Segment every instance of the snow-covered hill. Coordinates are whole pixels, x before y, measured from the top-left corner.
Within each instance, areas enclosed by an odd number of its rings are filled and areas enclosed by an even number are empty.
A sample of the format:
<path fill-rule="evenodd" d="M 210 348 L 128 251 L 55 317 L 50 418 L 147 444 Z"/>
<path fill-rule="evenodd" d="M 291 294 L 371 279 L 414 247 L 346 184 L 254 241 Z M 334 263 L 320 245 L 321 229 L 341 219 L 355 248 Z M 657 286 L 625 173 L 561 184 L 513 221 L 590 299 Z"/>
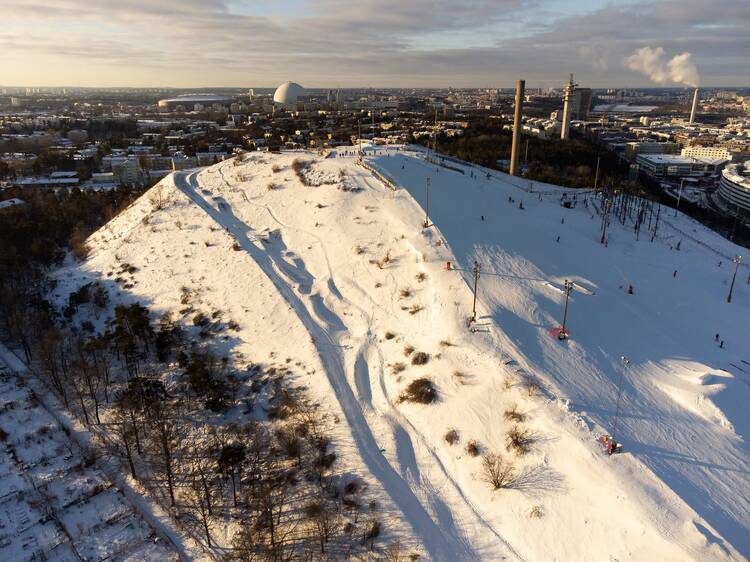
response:
<path fill-rule="evenodd" d="M 750 300 L 746 269 L 741 269 L 732 304 L 725 303 L 735 247 L 682 216 L 666 218 L 655 242 L 613 223 L 607 248 L 598 243 L 600 220 L 591 201 L 569 210 L 561 206 L 562 189 L 539 185 L 529 194 L 527 183 L 452 162 L 451 169 L 426 163 L 421 152 L 401 148 L 369 150 L 366 169 L 344 150 L 325 159 L 312 153 L 252 154 L 205 169 L 175 173 L 91 238 L 92 255 L 84 265 L 72 264 L 58 272 L 60 301 L 79 285 L 96 278 L 108 286 L 114 300 L 139 300 L 155 310 L 188 314 L 180 299 L 189 290 L 196 307 L 237 323 L 220 344 L 227 351 L 257 360 L 285 358 L 308 365 L 304 380 L 311 394 L 339 419 L 335 436 L 343 461 L 368 480 L 395 523 L 434 560 L 742 560 L 750 554 L 750 450 L 745 440 L 750 428 L 743 406 L 750 400 L 750 338 L 740 322 L 747 319 Z M 611 433 L 622 355 L 630 358 L 623 377 L 622 415 L 616 437 L 624 443 L 624 454 L 606 457 L 596 441 L 596 432 Z M 483 478 L 482 458 L 496 452 L 515 466 L 516 480 L 510 487 L 494 491 Z M 421 404 L 401 399 L 409 383 L 427 377 L 438 391 L 434 403 Z M 562 344 L 551 334 L 561 321 L 565 278 L 577 282 L 568 313 L 571 338 Z M 475 260 L 481 265 L 477 321 L 469 329 L 472 302 L 470 269 Z M 509 430 L 527 430 L 529 452 L 520 455 L 507 447 Z M 430 228 L 424 228 L 425 178 L 430 177 Z M 718 331 L 724 349 L 713 340 Z"/>

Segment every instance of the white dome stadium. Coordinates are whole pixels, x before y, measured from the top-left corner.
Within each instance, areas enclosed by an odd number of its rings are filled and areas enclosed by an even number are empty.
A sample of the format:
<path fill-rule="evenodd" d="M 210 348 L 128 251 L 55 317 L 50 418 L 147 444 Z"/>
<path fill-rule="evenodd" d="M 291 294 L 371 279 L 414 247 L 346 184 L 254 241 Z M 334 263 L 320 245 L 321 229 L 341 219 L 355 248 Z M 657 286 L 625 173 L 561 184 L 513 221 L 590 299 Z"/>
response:
<path fill-rule="evenodd" d="M 276 89 L 273 98 L 274 103 L 285 105 L 295 104 L 299 96 L 304 94 L 304 88 L 299 84 L 292 82 L 285 82 Z"/>

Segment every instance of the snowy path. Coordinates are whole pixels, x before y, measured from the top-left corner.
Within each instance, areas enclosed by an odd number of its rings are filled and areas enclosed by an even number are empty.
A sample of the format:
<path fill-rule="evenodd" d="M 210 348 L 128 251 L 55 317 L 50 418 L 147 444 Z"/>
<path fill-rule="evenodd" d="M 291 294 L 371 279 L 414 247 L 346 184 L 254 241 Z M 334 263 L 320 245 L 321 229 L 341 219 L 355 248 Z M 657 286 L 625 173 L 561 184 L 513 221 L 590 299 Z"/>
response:
<path fill-rule="evenodd" d="M 254 242 L 253 230 L 236 216 L 225 202 L 217 208 L 201 194 L 198 172 L 178 173 L 174 177 L 176 186 L 223 228 L 232 235 L 245 252 L 254 260 L 297 315 L 316 344 L 320 358 L 346 418 L 361 456 L 370 471 L 406 518 L 433 560 L 474 560 L 479 558 L 460 530 L 463 525 L 471 525 L 470 521 L 457 521 L 439 493 L 420 470 L 417 462 L 412 438 L 404 427 L 391 419 L 402 468 L 401 474 L 389 463 L 373 433 L 362 405 L 348 381 L 342 349 L 351 343 L 346 326 L 339 315 L 326 305 L 326 298 L 319 294 L 311 294 L 310 276 L 300 259 L 293 264 L 284 260 L 279 251 L 268 251 Z M 362 356 L 355 369 L 358 391 L 367 404 L 368 395 L 366 390 L 370 385 L 363 349 L 358 350 Z M 496 534 L 501 549 L 512 559 L 519 559 L 518 555 Z M 436 517 L 436 521 L 422 502 L 427 502 Z M 327 297 L 336 298 L 336 290 Z M 487 525 L 480 519 L 474 522 Z M 472 509 L 469 514 L 477 515 Z"/>

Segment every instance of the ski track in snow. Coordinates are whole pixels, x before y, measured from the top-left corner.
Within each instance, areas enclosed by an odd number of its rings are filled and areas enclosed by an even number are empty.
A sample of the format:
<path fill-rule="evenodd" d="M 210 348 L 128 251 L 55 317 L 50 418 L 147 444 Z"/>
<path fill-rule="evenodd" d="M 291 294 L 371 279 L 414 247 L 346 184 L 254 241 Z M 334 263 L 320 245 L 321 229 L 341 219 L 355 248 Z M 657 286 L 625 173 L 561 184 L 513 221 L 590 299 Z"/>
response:
<path fill-rule="evenodd" d="M 304 295 L 309 293 L 307 281 L 312 278 L 301 260 L 289 264 L 279 253 L 260 248 L 251 240 L 252 228 L 236 217 L 228 205 L 221 205 L 219 209 L 210 204 L 200 193 L 198 171 L 174 173 L 175 185 L 216 222 L 232 235 L 243 249 L 259 266 L 281 295 L 293 309 L 317 345 L 318 354 L 344 413 L 361 456 L 370 471 L 404 515 L 432 559 L 449 561 L 478 559 L 479 555 L 471 547 L 439 494 L 420 473 L 411 436 L 403 425 L 390 418 L 396 438 L 402 468 L 409 476 L 408 482 L 386 459 L 371 430 L 361 404 L 348 382 L 340 347 L 345 342 L 346 328 L 340 317 L 327 306 L 320 294 L 309 296 L 310 309 L 290 286 L 296 285 L 298 291 Z M 358 394 L 368 396 L 365 387 L 370 387 L 369 371 L 366 367 L 366 349 L 360 349 L 358 357 L 359 367 L 355 369 L 355 378 Z M 412 481 L 436 514 L 436 523 L 412 488 Z M 493 530 L 494 534 L 512 558 L 521 559 L 512 547 Z M 482 525 L 489 526 L 480 517 L 474 506 L 470 506 Z M 444 471 L 444 476 L 453 483 L 464 501 L 467 500 Z M 439 467 L 445 469 L 433 453 Z M 325 326 L 315 320 L 313 315 L 321 320 Z"/>
<path fill-rule="evenodd" d="M 623 376 L 623 402 L 619 434 L 628 444 L 628 449 L 644 469 L 651 471 L 725 537 L 718 536 L 698 520 L 690 522 L 709 544 L 716 545 L 728 558 L 734 556 L 728 543 L 747 552 L 747 522 L 739 514 L 749 512 L 750 498 L 738 496 L 734 490 L 744 490 L 750 474 L 747 454 L 739 440 L 731 438 L 717 439 L 715 421 L 695 417 L 657 388 L 651 378 L 641 375 L 638 367 L 630 367 Z M 538 324 L 537 327 L 494 302 L 486 305 L 489 316 L 503 330 L 492 330 L 488 340 L 497 348 L 514 350 L 532 370 L 554 386 L 559 384 L 577 407 L 585 407 L 583 415 L 598 424 L 611 425 L 612 409 L 616 392 L 616 357 L 609 357 L 593 333 L 585 343 L 591 352 L 586 361 L 571 359 L 569 363 L 555 364 L 546 358 L 536 329 L 550 323 L 543 317 L 545 307 L 526 311 Z M 404 173 L 394 167 L 392 173 L 419 203 L 422 196 L 421 182 L 426 173 L 432 180 L 431 201 L 435 210 L 430 217 L 443 231 L 447 240 L 457 243 L 452 248 L 465 271 L 469 268 L 480 244 L 499 244 L 481 231 L 487 225 L 472 217 L 457 215 L 450 203 L 450 171 L 443 170 L 438 174 L 426 170 L 430 166 L 412 158 L 412 170 Z M 668 350 L 682 350 L 685 345 L 670 333 L 658 332 L 642 306 L 620 298 L 612 288 L 592 290 L 586 288 L 581 291 L 586 298 L 606 297 L 615 301 L 633 318 L 620 318 L 617 326 L 607 328 L 619 334 L 619 341 L 629 344 L 627 326 L 637 326 L 643 330 L 642 339 L 660 341 Z M 465 197 L 477 200 L 464 203 L 466 209 L 487 209 L 504 204 L 502 191 L 491 204 L 476 205 L 486 197 L 484 185 L 476 185 L 477 196 L 471 191 L 465 192 Z M 487 248 L 481 248 L 484 253 L 484 267 L 502 271 L 510 265 L 509 254 L 488 255 Z M 673 535 L 676 527 L 667 527 L 654 517 L 653 522 L 664 536 L 679 543 L 679 538 Z M 573 324 L 582 322 L 576 317 L 585 305 L 571 301 Z M 618 223 L 611 227 L 613 237 L 626 238 Z M 627 284 L 631 282 L 622 269 L 615 264 L 614 269 Z M 666 376 L 670 375 L 667 365 L 655 365 Z M 647 353 L 634 350 L 627 355 L 649 357 Z M 564 294 L 557 284 L 547 283 L 547 287 Z M 710 443 L 711 457 L 701 458 L 706 452 Z M 482 305 L 487 293 L 478 294 Z M 560 396 L 561 392 L 556 388 L 551 397 Z M 470 285 L 469 276 L 463 272 L 463 279 Z M 684 544 L 686 551 L 696 553 L 689 545 Z M 569 345 L 578 346 L 575 335 Z M 663 426 L 659 420 L 671 420 Z M 547 264 L 536 262 L 540 269 Z M 582 328 L 578 337 L 584 337 Z"/>
<path fill-rule="evenodd" d="M 662 274 L 672 280 L 673 260 L 691 259 L 692 242 L 684 241 L 682 254 L 665 252 L 665 241 L 636 245 L 616 222 L 611 227 L 609 252 L 590 238 L 599 221 L 589 218 L 596 205 L 567 211 L 557 209 L 561 188 L 550 188 L 540 200 L 500 174 L 474 178 L 428 164 L 409 151 L 394 158 L 369 158 L 368 163 L 396 184 L 397 190 L 351 159 L 314 165 L 325 175 L 343 170 L 348 184 L 358 187 L 356 198 L 330 187 L 309 192 L 289 173 L 282 191 L 265 193 L 265 178 L 285 177 L 269 174 L 266 158 L 172 174 L 175 187 L 188 198 L 187 209 L 198 229 L 217 224 L 242 251 L 217 259 L 235 263 L 226 282 L 245 267 L 277 304 L 294 324 L 305 348 L 308 335 L 327 379 L 316 391 L 334 394 L 357 453 L 373 484 L 425 548 L 425 557 L 437 560 L 513 559 L 554 560 L 629 560 L 740 560 L 747 551 L 748 477 L 747 423 L 736 413 L 750 382 L 750 363 L 743 362 L 742 338 L 734 328 L 727 338 L 731 353 L 714 356 L 692 351 L 705 343 L 685 332 L 683 319 L 700 301 L 692 296 L 704 287 L 694 282 L 689 300 L 679 293 L 680 284 L 660 286 Z M 476 439 L 487 452 L 505 451 L 503 410 L 519 399 L 541 441 L 528 457 L 515 460 L 519 469 L 548 468 L 565 479 L 564 493 L 551 493 L 554 487 L 489 492 L 476 469 L 481 461 L 444 442 L 444 431 L 457 428 L 463 443 Z M 617 430 L 627 454 L 608 459 L 595 446 L 592 432 L 611 429 L 620 353 L 633 361 L 623 380 L 622 416 Z M 399 389 L 419 372 L 435 377 L 441 398 L 431 408 L 398 403 Z M 409 366 L 403 377 L 392 374 L 389 363 L 400 359 L 403 344 L 413 344 L 435 358 L 426 369 Z M 561 320 L 564 278 L 574 281 L 568 321 L 573 338 L 563 344 L 553 340 L 549 330 Z M 483 264 L 477 303 L 479 318 L 470 334 L 463 322 L 471 305 L 471 265 L 476 258 Z M 421 229 L 425 174 L 432 178 L 430 229 Z M 527 377 L 540 382 L 541 397 L 527 400 L 520 384 Z M 114 232 L 126 242 L 142 222 L 139 217 Z M 711 339 L 716 328 L 731 332 L 706 310 Z M 747 306 L 744 282 L 730 311 Z M 371 266 L 388 249 L 394 262 L 380 268 Z M 539 503 L 545 520 L 530 519 L 528 510 Z M 702 271 L 680 264 L 680 280 Z M 412 303 L 425 306 L 417 317 L 403 311 Z M 102 273 L 113 267 L 105 255 L 96 266 Z M 212 260 L 208 253 L 199 254 L 198 271 Z M 252 294 L 231 306 L 257 304 Z M 625 286 L 636 283 L 635 296 L 627 296 Z M 711 233 L 701 231 L 698 237 L 712 243 Z M 283 328 L 274 330 L 270 341 L 283 336 Z M 451 259 L 455 273 L 440 266 Z M 387 329 L 397 338 L 377 338 Z M 221 273 L 214 282 L 226 290 Z M 409 287 L 412 301 L 399 293 Z M 621 502 L 614 511 L 609 498 Z"/>

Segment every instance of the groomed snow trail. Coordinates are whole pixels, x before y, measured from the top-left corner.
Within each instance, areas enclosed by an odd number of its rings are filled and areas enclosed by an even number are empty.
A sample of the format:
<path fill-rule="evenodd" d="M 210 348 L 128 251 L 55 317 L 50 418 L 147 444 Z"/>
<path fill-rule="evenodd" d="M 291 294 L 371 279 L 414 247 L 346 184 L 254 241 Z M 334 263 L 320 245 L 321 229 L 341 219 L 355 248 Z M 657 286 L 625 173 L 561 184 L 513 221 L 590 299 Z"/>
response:
<path fill-rule="evenodd" d="M 478 298 L 493 328 L 478 341 L 478 350 L 492 347 L 507 350 L 528 371 L 546 383 L 551 396 L 565 399 L 591 426 L 611 429 L 622 355 L 631 359 L 624 375 L 621 418 L 617 437 L 626 443 L 626 455 L 611 458 L 614 470 L 644 488 L 644 500 L 668 502 L 652 520 L 663 535 L 699 559 L 702 547 L 713 553 L 710 559 L 740 559 L 750 554 L 750 455 L 746 440 L 750 429 L 740 397 L 748 397 L 748 384 L 736 367 L 750 352 L 743 316 L 750 302 L 746 286 L 736 286 L 733 305 L 726 305 L 727 278 L 732 276 L 716 255 L 684 238 L 680 253 L 672 249 L 680 238 L 663 231 L 653 244 L 613 221 L 608 249 L 598 243 L 596 233 L 599 222 L 587 208 L 564 209 L 559 202 L 563 189 L 537 185 L 532 195 L 516 188 L 519 181 L 493 172 L 491 182 L 482 175 L 470 176 L 471 166 L 459 166 L 466 174 L 438 168 L 414 156 L 398 158 L 372 158 L 372 162 L 398 181 L 422 205 L 424 177 L 431 178 L 430 215 L 465 271 L 478 258 L 485 272 Z M 573 337 L 563 345 L 550 337 L 549 330 L 559 325 L 564 299 L 556 290 L 564 279 L 580 280 L 587 289 L 571 296 L 569 324 Z M 742 250 L 680 214 L 669 221 L 678 221 L 685 232 L 691 228 L 729 256 Z M 729 342 L 726 351 L 713 343 L 714 331 Z M 634 296 L 621 289 L 635 284 Z"/>
<path fill-rule="evenodd" d="M 482 558 L 467 541 L 461 529 L 464 525 L 479 524 L 486 526 L 473 508 L 469 512 L 476 516 L 476 521 L 456 521 L 438 493 L 420 471 L 414 455 L 412 438 L 404 427 L 391 419 L 401 461 L 405 453 L 409 457 L 400 474 L 386 458 L 371 429 L 361 403 L 348 381 L 342 349 L 350 344 L 349 334 L 341 317 L 328 307 L 321 295 L 310 294 L 309 275 L 300 259 L 292 264 L 283 259 L 280 252 L 267 250 L 254 242 L 253 229 L 237 217 L 225 201 L 219 201 L 218 209 L 203 197 L 197 171 L 174 173 L 174 184 L 220 226 L 233 236 L 242 249 L 251 257 L 294 311 L 315 343 L 319 357 L 345 416 L 360 454 L 368 469 L 403 514 L 431 558 L 440 561 L 473 560 Z M 499 551 L 505 551 L 505 559 L 520 560 L 520 556 L 495 532 Z M 357 365 L 361 385 L 370 385 L 363 354 Z M 435 516 L 435 520 L 422 502 L 427 501 Z M 424 499 L 418 497 L 415 490 L 420 492 Z M 362 355 L 367 349 L 360 349 Z"/>

